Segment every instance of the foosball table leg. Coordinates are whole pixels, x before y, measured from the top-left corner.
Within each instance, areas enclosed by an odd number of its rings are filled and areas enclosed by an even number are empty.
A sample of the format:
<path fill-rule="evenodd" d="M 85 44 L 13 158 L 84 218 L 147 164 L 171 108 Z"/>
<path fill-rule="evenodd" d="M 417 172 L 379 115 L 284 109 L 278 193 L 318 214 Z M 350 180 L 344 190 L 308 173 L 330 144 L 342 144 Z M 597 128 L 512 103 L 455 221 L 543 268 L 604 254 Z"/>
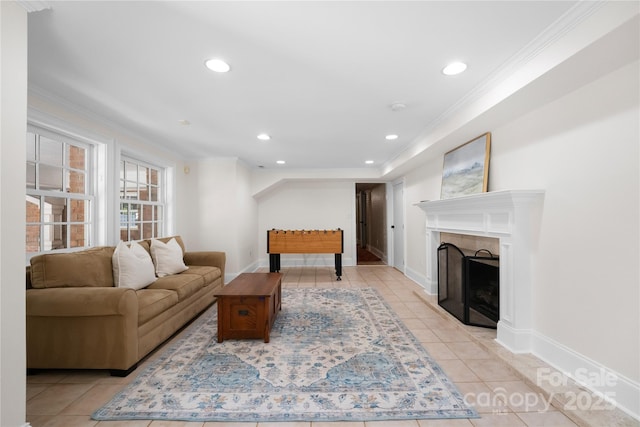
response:
<path fill-rule="evenodd" d="M 342 270 L 342 255 L 342 253 L 335 254 L 335 265 L 337 280 L 339 281 L 341 280 Z"/>
<path fill-rule="evenodd" d="M 280 270 L 280 254 L 269 254 L 269 258 L 270 272 L 279 272 Z"/>

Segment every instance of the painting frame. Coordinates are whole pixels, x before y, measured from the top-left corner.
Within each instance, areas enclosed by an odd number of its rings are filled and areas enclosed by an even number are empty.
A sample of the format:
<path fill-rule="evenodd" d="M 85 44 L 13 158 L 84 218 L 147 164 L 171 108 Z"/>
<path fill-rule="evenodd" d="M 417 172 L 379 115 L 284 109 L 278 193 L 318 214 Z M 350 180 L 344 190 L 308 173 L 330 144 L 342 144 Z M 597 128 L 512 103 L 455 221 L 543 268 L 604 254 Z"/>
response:
<path fill-rule="evenodd" d="M 489 166 L 491 142 L 491 133 L 487 132 L 445 153 L 443 161 L 443 166 L 441 190 L 441 199 L 448 199 L 467 195 L 476 194 L 488 191 Z"/>

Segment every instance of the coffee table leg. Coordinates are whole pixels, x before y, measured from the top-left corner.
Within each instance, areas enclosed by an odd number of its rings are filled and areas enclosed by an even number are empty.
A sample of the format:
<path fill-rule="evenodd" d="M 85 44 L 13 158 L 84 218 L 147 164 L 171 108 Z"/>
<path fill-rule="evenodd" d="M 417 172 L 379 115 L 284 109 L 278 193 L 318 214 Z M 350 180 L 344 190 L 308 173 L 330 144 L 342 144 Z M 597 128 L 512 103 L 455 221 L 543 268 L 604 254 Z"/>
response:
<path fill-rule="evenodd" d="M 218 323 L 217 327 L 218 331 L 217 332 L 218 336 L 217 339 L 218 343 L 222 343 L 224 339 L 223 332 L 223 318 L 224 320 L 223 312 L 223 308 L 224 306 L 223 301 L 223 297 L 218 297 L 217 303 L 218 305 Z"/>

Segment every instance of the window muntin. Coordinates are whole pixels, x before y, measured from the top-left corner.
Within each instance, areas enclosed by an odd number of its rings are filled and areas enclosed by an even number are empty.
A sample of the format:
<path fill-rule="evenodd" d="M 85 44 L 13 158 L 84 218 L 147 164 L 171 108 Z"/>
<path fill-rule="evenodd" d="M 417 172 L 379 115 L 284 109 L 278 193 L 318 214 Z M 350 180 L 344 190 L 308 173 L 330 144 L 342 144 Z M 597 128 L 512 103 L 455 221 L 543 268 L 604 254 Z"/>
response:
<path fill-rule="evenodd" d="M 163 190 L 162 178 L 164 169 L 130 158 L 123 158 L 120 167 L 120 183 L 119 187 L 120 199 L 120 239 L 124 241 L 140 240 L 163 236 L 165 203 L 162 198 Z"/>
<path fill-rule="evenodd" d="M 94 199 L 89 183 L 92 146 L 76 141 L 71 141 L 67 138 L 41 134 L 37 131 L 29 131 L 26 138 L 27 164 L 26 201 L 26 252 L 31 253 L 70 248 L 81 248 L 91 246 L 92 214 Z"/>

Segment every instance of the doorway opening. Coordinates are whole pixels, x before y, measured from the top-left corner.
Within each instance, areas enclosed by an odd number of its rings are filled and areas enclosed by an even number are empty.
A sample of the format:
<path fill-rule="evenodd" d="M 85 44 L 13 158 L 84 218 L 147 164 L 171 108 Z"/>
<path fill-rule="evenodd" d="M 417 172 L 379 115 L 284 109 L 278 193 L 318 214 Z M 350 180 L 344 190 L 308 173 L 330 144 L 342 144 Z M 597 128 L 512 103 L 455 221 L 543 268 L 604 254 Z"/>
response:
<path fill-rule="evenodd" d="M 356 183 L 356 233 L 357 255 L 357 265 L 386 265 L 387 255 L 386 208 L 386 187 L 384 183 Z"/>

